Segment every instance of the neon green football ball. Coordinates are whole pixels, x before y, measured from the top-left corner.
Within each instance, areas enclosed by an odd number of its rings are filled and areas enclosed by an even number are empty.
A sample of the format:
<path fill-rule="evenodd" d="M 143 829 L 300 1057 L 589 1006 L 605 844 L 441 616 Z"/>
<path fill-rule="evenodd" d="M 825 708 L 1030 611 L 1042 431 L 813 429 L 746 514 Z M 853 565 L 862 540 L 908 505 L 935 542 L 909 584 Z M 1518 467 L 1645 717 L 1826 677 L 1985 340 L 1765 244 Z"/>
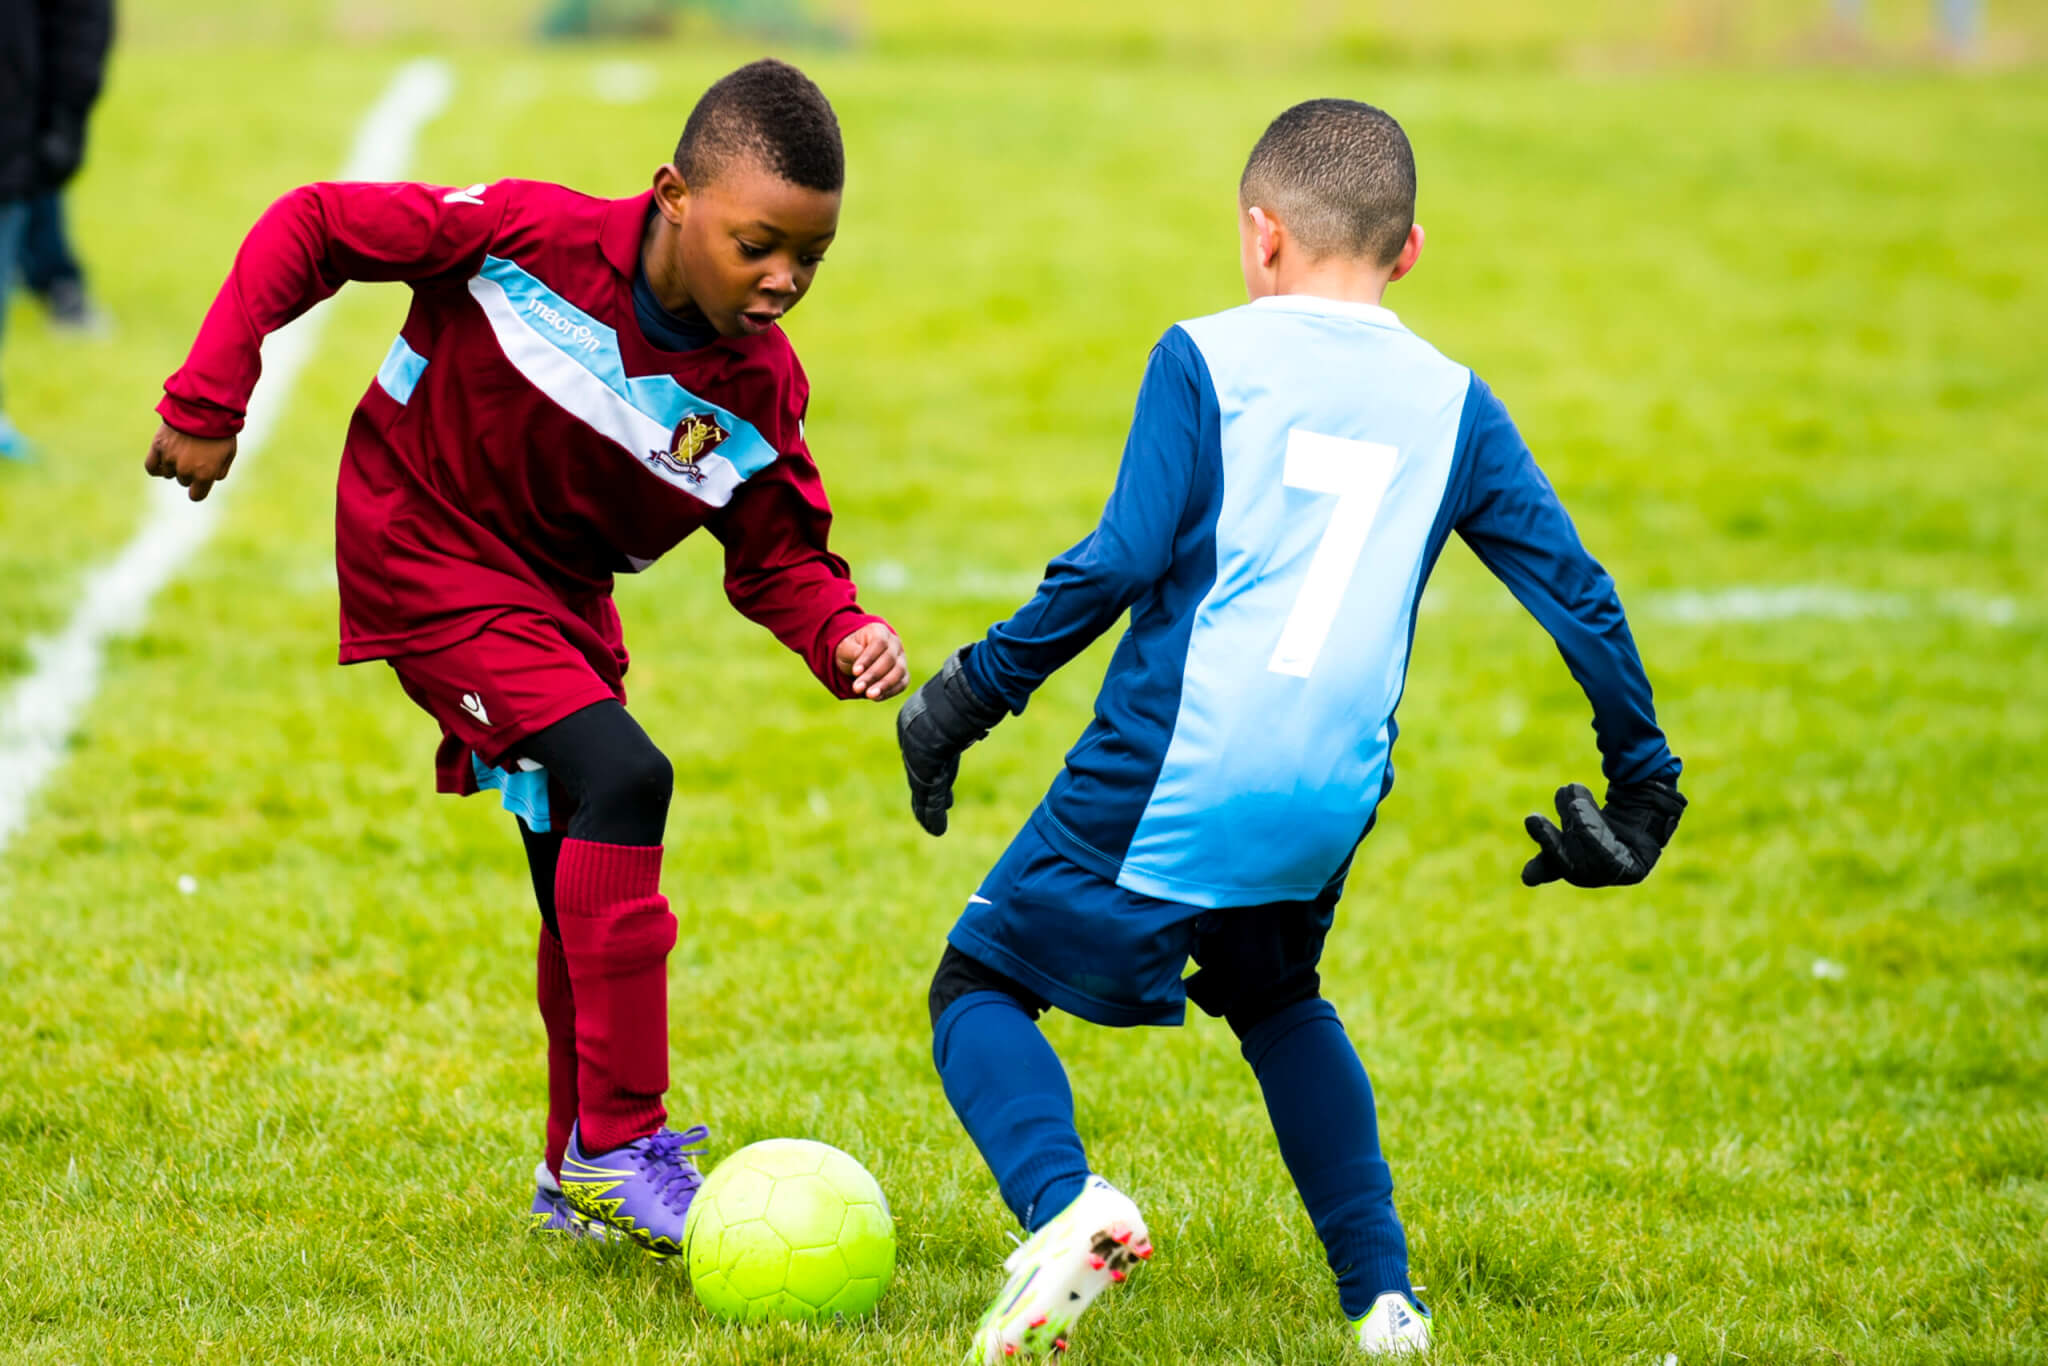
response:
<path fill-rule="evenodd" d="M 799 1139 L 774 1139 L 751 1144 L 729 1155 L 704 1181 L 690 1207 L 684 1232 L 686 1264 L 698 1299 L 717 1316 L 741 1320 L 816 1319 L 864 1314 L 876 1307 L 892 1278 L 895 1258 L 894 1222 L 879 1184 L 856 1159 L 829 1144 Z"/>

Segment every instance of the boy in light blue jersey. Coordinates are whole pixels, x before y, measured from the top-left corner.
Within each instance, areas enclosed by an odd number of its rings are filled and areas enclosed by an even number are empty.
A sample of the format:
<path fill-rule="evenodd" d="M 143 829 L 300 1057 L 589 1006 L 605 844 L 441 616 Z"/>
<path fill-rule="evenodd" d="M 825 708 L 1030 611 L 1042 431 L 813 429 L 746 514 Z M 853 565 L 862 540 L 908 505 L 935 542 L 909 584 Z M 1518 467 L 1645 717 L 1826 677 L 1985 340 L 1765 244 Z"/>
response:
<path fill-rule="evenodd" d="M 1171 327 L 1153 350 L 1115 487 L 1097 530 L 1051 564 L 1034 599 L 954 657 L 904 707 L 897 726 L 916 816 L 930 833 L 943 834 L 959 755 L 1128 610 L 1131 616 L 1088 725 L 1049 792 L 955 923 L 931 989 L 935 1060 L 948 1098 L 1030 1236 L 1005 1263 L 1010 1279 L 976 1331 L 974 1361 L 1056 1351 L 1089 1301 L 1151 1254 L 1146 1224 L 1132 1200 L 1090 1172 L 1063 1069 L 1033 1020 L 1050 1005 L 1104 1025 L 1180 1024 L 1187 999 L 1229 1022 L 1262 1089 L 1282 1155 L 1326 1251 L 1358 1348 L 1371 1355 L 1425 1350 L 1429 1315 L 1414 1296 L 1368 1078 L 1320 984 L 1317 966 L 1353 854 L 1393 781 L 1390 756 L 1421 590 L 1454 529 L 1549 632 L 1589 699 L 1608 786 L 1605 807 L 1576 783 L 1557 791 L 1558 824 L 1533 815 L 1525 823 L 1538 848 L 1522 880 L 1593 887 L 1640 882 L 1675 829 L 1685 800 L 1613 582 L 1591 557 L 1498 400 L 1479 379 L 1410 332 L 1379 300 L 1420 258 L 1412 151 L 1397 122 L 1370 105 L 1317 99 L 1283 113 L 1254 148 L 1240 186 L 1239 236 L 1250 305 Z"/>

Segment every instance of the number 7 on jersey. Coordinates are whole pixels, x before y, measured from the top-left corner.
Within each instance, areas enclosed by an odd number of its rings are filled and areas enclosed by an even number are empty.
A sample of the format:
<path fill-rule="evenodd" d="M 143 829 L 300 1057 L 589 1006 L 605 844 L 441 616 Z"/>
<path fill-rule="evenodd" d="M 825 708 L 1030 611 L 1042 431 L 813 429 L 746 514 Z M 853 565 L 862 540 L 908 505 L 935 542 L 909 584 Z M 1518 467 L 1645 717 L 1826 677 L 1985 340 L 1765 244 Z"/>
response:
<path fill-rule="evenodd" d="M 1308 678 L 1332 628 L 1380 506 L 1392 482 L 1400 455 L 1396 447 L 1294 429 L 1289 429 L 1282 482 L 1289 487 L 1338 498 L 1267 667 L 1270 672 Z"/>

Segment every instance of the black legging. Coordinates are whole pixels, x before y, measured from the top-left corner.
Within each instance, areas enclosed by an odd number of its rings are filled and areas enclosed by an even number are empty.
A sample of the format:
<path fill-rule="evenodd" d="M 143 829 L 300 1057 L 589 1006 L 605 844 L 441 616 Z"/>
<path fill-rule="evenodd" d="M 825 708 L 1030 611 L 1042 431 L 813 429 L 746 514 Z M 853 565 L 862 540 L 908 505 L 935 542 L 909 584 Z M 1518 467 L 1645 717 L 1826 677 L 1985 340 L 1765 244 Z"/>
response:
<path fill-rule="evenodd" d="M 551 931 L 558 933 L 554 893 L 556 867 L 564 837 L 618 845 L 660 845 L 674 785 L 672 765 L 620 703 L 607 700 L 582 709 L 520 742 L 512 757 L 530 759 L 544 767 L 549 779 L 551 831 L 538 835 L 519 822 L 540 913 Z"/>

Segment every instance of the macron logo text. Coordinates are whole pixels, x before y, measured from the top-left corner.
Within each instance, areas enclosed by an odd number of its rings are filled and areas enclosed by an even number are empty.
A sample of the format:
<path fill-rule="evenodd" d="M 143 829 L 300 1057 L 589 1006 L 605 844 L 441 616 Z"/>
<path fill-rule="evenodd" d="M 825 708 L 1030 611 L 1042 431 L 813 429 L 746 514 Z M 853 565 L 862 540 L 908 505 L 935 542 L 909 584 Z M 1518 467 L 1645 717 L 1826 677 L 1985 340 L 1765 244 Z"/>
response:
<path fill-rule="evenodd" d="M 600 339 L 590 326 L 576 322 L 542 300 L 535 300 L 528 305 L 528 313 L 553 330 L 567 342 L 587 353 L 597 351 L 601 345 Z"/>

